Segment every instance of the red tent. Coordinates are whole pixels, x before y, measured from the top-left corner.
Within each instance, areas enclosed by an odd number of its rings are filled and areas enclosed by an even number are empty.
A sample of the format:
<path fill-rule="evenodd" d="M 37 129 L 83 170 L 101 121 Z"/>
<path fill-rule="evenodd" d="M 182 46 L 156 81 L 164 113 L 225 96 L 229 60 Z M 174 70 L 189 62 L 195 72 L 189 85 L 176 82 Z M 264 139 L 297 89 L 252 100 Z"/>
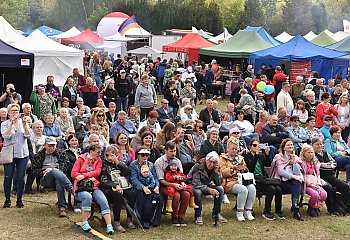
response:
<path fill-rule="evenodd" d="M 83 32 L 76 36 L 69 38 L 65 38 L 61 39 L 61 42 L 67 44 L 84 44 L 98 42 L 103 42 L 103 39 L 93 32 L 88 28 Z"/>
<path fill-rule="evenodd" d="M 164 45 L 162 48 L 163 52 L 169 52 L 186 53 L 190 56 L 188 61 L 191 65 L 193 60 L 194 60 L 198 61 L 199 51 L 200 47 L 201 48 L 211 47 L 215 45 L 214 43 L 208 41 L 202 37 L 197 33 L 189 33 L 180 39 L 168 45 Z"/>

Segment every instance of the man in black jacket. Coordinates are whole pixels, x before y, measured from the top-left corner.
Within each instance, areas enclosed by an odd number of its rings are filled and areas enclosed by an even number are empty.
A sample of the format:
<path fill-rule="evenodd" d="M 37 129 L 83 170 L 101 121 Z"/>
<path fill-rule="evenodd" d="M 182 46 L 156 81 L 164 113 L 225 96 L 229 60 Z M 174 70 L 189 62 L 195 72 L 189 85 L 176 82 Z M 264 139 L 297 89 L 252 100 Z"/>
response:
<path fill-rule="evenodd" d="M 230 98 L 230 102 L 232 103 L 236 103 L 238 104 L 241 97 L 240 90 L 244 88 L 248 91 L 248 94 L 255 98 L 255 97 L 252 91 L 252 88 L 245 86 L 245 81 L 243 79 L 239 79 L 238 81 L 239 85 L 238 87 L 234 88 L 231 94 Z"/>
<path fill-rule="evenodd" d="M 287 139 L 289 135 L 288 132 L 283 126 L 278 124 L 278 118 L 276 115 L 272 115 L 269 122 L 262 130 L 262 142 L 264 143 L 268 143 L 270 146 L 270 154 L 272 157 L 278 153 L 279 146 L 283 139 Z"/>
<path fill-rule="evenodd" d="M 213 100 L 211 99 L 207 99 L 206 101 L 207 107 L 201 110 L 199 117 L 199 118 L 203 123 L 204 130 L 207 131 L 207 127 L 215 122 L 215 123 L 219 124 L 220 122 L 219 114 L 218 111 L 213 108 Z"/>

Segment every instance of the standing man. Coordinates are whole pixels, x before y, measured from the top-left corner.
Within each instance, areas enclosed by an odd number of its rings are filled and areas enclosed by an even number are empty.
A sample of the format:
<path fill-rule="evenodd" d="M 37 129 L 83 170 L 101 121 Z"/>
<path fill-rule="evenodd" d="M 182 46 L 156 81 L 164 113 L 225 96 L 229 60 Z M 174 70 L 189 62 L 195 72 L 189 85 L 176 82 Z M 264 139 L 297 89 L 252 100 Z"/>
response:
<path fill-rule="evenodd" d="M 302 95 L 302 91 L 304 91 L 305 87 L 304 83 L 303 82 L 303 77 L 301 76 L 297 76 L 296 79 L 296 83 L 292 84 L 290 94 L 294 102 L 297 102 L 297 100 L 301 99 Z"/>
<path fill-rule="evenodd" d="M 73 68 L 73 74 L 72 76 L 74 80 L 74 86 L 75 86 L 77 91 L 79 92 L 81 88 L 82 87 L 86 85 L 86 81 L 84 76 L 80 74 L 78 68 Z"/>
<path fill-rule="evenodd" d="M 280 66 L 277 66 L 275 71 L 276 73 L 273 77 L 273 83 L 275 87 L 276 96 L 277 95 L 278 95 L 282 88 L 282 85 L 285 81 L 286 83 L 287 78 L 286 80 L 286 75 L 282 73 L 282 70 Z"/>
<path fill-rule="evenodd" d="M 10 83 L 6 85 L 6 90 L 4 94 L 0 96 L 0 102 L 3 102 L 4 106 L 5 107 L 6 107 L 10 104 L 14 104 L 13 103 L 21 105 L 22 98 L 20 94 L 16 92 L 15 91 L 15 86 L 11 83 Z"/>
<path fill-rule="evenodd" d="M 126 71 L 123 69 L 122 68 L 118 77 L 115 81 L 115 87 L 118 93 L 117 102 L 117 112 L 119 112 L 121 110 L 127 112 L 128 104 L 128 96 L 131 91 L 130 81 L 126 75 Z"/>
<path fill-rule="evenodd" d="M 87 77 L 86 84 L 86 85 L 81 88 L 81 97 L 82 97 L 85 104 L 87 106 L 91 109 L 95 107 L 97 102 L 97 100 L 99 97 L 99 90 L 96 85 L 95 86 L 93 80 L 91 77 Z"/>
<path fill-rule="evenodd" d="M 277 97 L 277 110 L 278 112 L 280 108 L 283 107 L 286 109 L 288 114 L 289 114 L 293 111 L 294 107 L 294 104 L 292 99 L 289 93 L 290 89 L 290 85 L 288 82 L 284 82 L 282 85 L 282 89 L 279 93 Z"/>
<path fill-rule="evenodd" d="M 47 77 L 47 84 L 45 86 L 45 92 L 50 94 L 53 98 L 55 102 L 56 108 L 57 110 L 58 106 L 58 101 L 61 101 L 62 99 L 62 97 L 60 91 L 58 87 L 54 85 L 54 77 L 50 75 L 48 76 Z"/>

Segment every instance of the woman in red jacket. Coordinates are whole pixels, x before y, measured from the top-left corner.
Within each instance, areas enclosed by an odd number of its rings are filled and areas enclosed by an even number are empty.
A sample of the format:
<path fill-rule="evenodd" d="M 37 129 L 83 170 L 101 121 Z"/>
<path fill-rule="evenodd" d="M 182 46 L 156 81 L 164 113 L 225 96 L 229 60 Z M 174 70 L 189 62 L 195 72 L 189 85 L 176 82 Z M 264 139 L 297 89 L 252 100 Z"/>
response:
<path fill-rule="evenodd" d="M 98 179 L 101 173 L 102 167 L 102 161 L 100 157 L 102 150 L 102 146 L 98 145 L 90 145 L 88 153 L 83 154 L 79 156 L 74 165 L 72 170 L 71 175 L 74 180 L 74 189 L 73 189 L 76 194 L 77 201 L 81 202 L 82 216 L 82 229 L 85 231 L 90 231 L 91 227 L 88 222 L 89 217 L 91 212 L 91 207 L 93 198 L 100 207 L 101 211 L 107 226 L 106 231 L 109 235 L 114 233 L 113 227 L 111 223 L 111 217 L 109 205 L 107 200 L 103 192 L 99 189 L 100 183 Z M 93 185 L 89 189 L 89 183 Z"/>
<path fill-rule="evenodd" d="M 332 104 L 330 104 L 331 98 L 330 94 L 327 92 L 326 92 L 322 94 L 321 98 L 322 102 L 316 106 L 316 122 L 315 127 L 319 128 L 323 127 L 324 124 L 323 121 L 324 116 L 332 116 L 330 117 L 337 116 L 338 114 L 338 112 Z"/>

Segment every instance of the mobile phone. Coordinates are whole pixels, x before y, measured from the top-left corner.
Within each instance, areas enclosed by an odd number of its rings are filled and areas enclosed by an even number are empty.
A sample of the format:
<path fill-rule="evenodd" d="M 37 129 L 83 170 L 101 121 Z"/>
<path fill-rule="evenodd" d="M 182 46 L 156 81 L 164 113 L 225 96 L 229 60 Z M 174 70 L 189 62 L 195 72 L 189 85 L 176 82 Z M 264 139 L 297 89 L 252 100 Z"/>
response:
<path fill-rule="evenodd" d="M 262 149 L 266 149 L 268 146 L 268 144 L 266 143 L 260 143 L 260 148 Z"/>

